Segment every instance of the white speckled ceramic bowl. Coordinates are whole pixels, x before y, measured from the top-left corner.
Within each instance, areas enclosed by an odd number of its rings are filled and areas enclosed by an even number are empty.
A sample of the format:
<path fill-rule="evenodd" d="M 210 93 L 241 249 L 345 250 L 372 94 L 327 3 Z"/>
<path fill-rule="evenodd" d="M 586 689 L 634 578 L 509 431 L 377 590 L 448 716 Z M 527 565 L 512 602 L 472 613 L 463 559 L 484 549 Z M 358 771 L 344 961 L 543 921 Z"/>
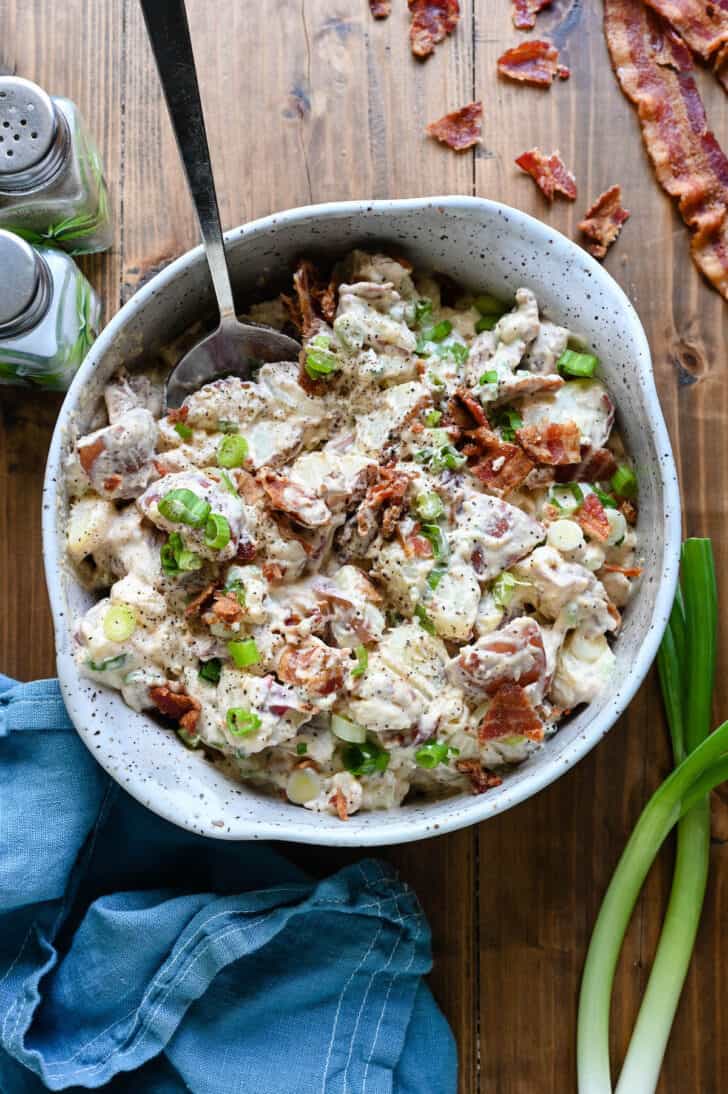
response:
<path fill-rule="evenodd" d="M 620 425 L 640 473 L 640 518 L 645 574 L 616 643 L 617 667 L 613 687 L 569 722 L 535 755 L 505 778 L 501 786 L 483 795 L 408 804 L 392 811 L 357 814 L 346 823 L 296 807 L 232 781 L 199 754 L 184 749 L 173 734 L 126 707 L 117 691 L 100 689 L 78 675 L 72 656 L 72 622 L 88 608 L 91 598 L 65 566 L 63 529 L 66 504 L 61 466 L 76 430 L 85 432 L 104 383 L 122 363 L 147 361 L 195 322 L 213 314 L 210 280 L 200 247 L 179 258 L 142 288 L 104 330 L 78 373 L 64 403 L 51 444 L 45 482 L 43 530 L 46 574 L 55 625 L 58 671 L 66 703 L 77 730 L 100 764 L 141 803 L 177 824 L 209 836 L 228 839 L 278 839 L 331 845 L 378 845 L 420 839 L 482 821 L 533 795 L 575 764 L 604 736 L 635 694 L 652 661 L 668 617 L 676 581 L 680 539 L 679 494 L 670 446 L 655 390 L 647 341 L 635 310 L 614 280 L 582 249 L 542 223 L 514 209 L 478 198 L 447 197 L 426 199 L 332 204 L 296 209 L 259 220 L 227 234 L 232 279 L 240 302 L 270 285 L 275 291 L 298 256 L 340 255 L 357 246 L 383 246 L 408 256 L 416 265 L 445 272 L 464 285 L 509 297 L 522 284 L 532 289 L 548 316 L 582 334 L 602 360 L 602 374 L 616 400 Z"/>

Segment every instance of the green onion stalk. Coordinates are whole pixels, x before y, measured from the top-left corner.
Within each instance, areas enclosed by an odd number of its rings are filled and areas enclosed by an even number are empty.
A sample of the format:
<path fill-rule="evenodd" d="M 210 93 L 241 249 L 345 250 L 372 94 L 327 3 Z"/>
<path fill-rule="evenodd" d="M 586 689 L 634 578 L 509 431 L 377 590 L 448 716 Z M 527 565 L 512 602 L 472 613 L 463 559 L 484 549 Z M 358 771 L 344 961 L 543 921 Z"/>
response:
<path fill-rule="evenodd" d="M 617 1094 L 648 1094 L 656 1088 L 663 1057 L 690 960 L 704 900 L 708 869 L 710 842 L 709 792 L 728 777 L 728 721 L 710 734 L 711 703 L 715 671 L 717 618 L 717 594 L 712 550 L 709 540 L 690 539 L 682 546 L 681 583 L 658 656 L 658 667 L 676 768 L 648 802 L 622 855 L 601 907 L 587 954 L 579 1004 L 577 1044 L 578 1087 L 580 1094 L 612 1094 L 609 1055 L 609 1011 L 614 974 L 622 943 L 636 900 L 655 857 L 672 827 L 677 824 L 677 848 L 672 890 L 652 970 L 616 1090 Z"/>

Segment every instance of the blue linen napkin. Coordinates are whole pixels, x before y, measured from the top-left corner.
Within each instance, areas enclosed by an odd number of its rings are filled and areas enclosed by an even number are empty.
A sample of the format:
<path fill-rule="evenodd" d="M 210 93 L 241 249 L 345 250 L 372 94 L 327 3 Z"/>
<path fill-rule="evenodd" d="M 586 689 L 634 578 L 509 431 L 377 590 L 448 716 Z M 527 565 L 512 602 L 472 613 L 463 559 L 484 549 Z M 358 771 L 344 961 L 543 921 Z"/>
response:
<path fill-rule="evenodd" d="M 54 679 L 20 685 L 0 674 L 0 1093 L 105 1088 L 118 1094 L 178 1094 L 455 1094 L 457 1064 L 452 1034 L 421 976 L 431 968 L 430 931 L 415 895 L 386 864 L 366 859 L 318 883 L 264 844 L 214 841 L 179 829 L 139 806 L 102 771 L 73 730 Z"/>

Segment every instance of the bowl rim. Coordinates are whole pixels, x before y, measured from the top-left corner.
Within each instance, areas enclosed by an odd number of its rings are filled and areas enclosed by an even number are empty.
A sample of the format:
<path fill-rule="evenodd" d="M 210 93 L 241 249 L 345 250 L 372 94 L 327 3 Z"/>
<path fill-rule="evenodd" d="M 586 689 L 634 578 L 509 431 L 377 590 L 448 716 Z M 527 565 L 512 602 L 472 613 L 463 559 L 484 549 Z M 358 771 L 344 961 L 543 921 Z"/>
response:
<path fill-rule="evenodd" d="M 677 585 L 682 528 L 680 494 L 672 448 L 656 390 L 649 344 L 636 310 L 620 285 L 602 266 L 574 242 L 544 222 L 509 205 L 486 198 L 463 195 L 439 195 L 425 197 L 324 202 L 271 213 L 225 232 L 226 247 L 273 227 L 340 216 L 410 212 L 435 207 L 455 213 L 487 209 L 490 213 L 513 219 L 536 239 L 557 239 L 586 263 L 594 279 L 614 296 L 640 350 L 638 368 L 651 433 L 662 456 L 657 471 L 665 502 L 665 534 L 662 572 L 656 576 L 657 585 L 653 615 L 626 677 L 620 685 L 617 701 L 604 708 L 563 750 L 535 765 L 529 776 L 491 800 L 487 794 L 458 800 L 460 808 L 434 819 L 400 812 L 401 822 L 377 826 L 375 812 L 367 814 L 368 826 L 360 830 L 343 824 L 336 830 L 297 829 L 295 811 L 275 824 L 242 818 L 227 831 L 211 828 L 209 837 L 232 840 L 269 839 L 333 846 L 379 846 L 404 843 L 439 835 L 478 823 L 521 803 L 546 787 L 581 760 L 611 729 L 632 700 L 652 664 L 669 617 Z M 67 631 L 62 583 L 63 559 L 57 515 L 59 483 L 64 435 L 81 395 L 97 364 L 113 346 L 118 334 L 144 305 L 188 269 L 205 260 L 201 243 L 176 258 L 141 287 L 118 311 L 101 332 L 72 381 L 58 415 L 48 454 L 42 494 L 43 557 L 57 652 Z M 73 660 L 58 653 L 58 673 L 61 690 L 76 730 L 91 751 L 90 734 L 76 710 L 74 695 L 79 677 Z M 122 788 L 160 816 L 188 830 L 199 832 L 180 808 L 162 806 L 149 799 L 149 784 L 137 785 L 131 779 Z M 93 754 L 115 781 L 117 777 L 94 749 Z"/>

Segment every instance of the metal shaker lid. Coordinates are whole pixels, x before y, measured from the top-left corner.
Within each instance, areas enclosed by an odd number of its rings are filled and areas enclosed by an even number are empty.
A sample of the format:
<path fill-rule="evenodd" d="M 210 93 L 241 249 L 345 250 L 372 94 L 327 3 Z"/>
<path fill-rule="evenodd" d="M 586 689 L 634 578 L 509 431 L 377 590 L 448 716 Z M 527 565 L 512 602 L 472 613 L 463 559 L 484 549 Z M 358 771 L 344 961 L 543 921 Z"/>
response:
<path fill-rule="evenodd" d="M 24 332 L 36 324 L 46 312 L 50 301 L 50 275 L 44 259 L 25 240 L 0 228 L 0 338 L 7 338 Z"/>
<path fill-rule="evenodd" d="M 46 92 L 30 81 L 14 76 L 0 76 L 0 178 L 32 169 L 47 156 L 53 144 L 57 128 L 57 115 L 52 101 Z"/>

